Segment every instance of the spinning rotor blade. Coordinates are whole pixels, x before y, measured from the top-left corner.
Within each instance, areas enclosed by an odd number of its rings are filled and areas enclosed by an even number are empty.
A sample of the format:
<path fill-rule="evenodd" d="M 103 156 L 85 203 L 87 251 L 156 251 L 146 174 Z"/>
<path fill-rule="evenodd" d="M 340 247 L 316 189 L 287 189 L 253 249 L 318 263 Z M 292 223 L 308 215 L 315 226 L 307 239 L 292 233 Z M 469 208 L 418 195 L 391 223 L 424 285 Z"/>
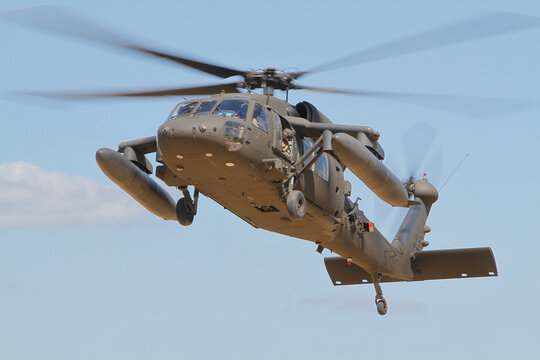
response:
<path fill-rule="evenodd" d="M 425 167 L 425 171 L 424 169 L 422 173 L 426 173 L 428 178 L 429 182 L 436 185 L 440 185 L 441 181 L 442 167 L 442 148 L 429 157 L 431 158 Z"/>
<path fill-rule="evenodd" d="M 167 53 L 145 47 L 128 40 L 112 31 L 108 30 L 103 27 L 93 24 L 87 20 L 69 13 L 56 6 L 48 5 L 40 5 L 3 12 L 0 13 L 0 17 L 9 20 L 47 30 L 88 40 L 99 42 L 118 47 L 166 59 L 221 78 L 227 78 L 236 75 L 245 75 L 244 71 L 233 69 Z"/>
<path fill-rule="evenodd" d="M 534 16 L 505 12 L 497 12 L 466 20 L 457 22 L 408 36 L 360 51 L 339 59 L 323 64 L 312 69 L 306 73 L 319 72 L 396 57 L 404 55 L 452 45 L 529 29 L 540 25 L 540 18 Z"/>
<path fill-rule="evenodd" d="M 223 91 L 228 93 L 239 92 L 236 86 L 241 84 L 234 83 L 228 83 L 230 84 L 213 85 L 196 87 L 159 90 L 133 92 L 98 93 L 66 93 L 44 92 L 27 92 L 28 95 L 62 99 L 81 99 L 104 98 L 127 97 L 159 97 L 168 96 L 191 95 L 213 95 L 218 94 Z"/>
<path fill-rule="evenodd" d="M 409 104 L 449 112 L 457 113 L 477 118 L 492 117 L 500 116 L 528 109 L 538 105 L 534 102 L 520 99 L 465 96 L 425 94 L 359 90 L 352 90 L 334 89 L 306 86 L 295 84 L 293 89 L 302 89 L 320 92 L 354 95 Z"/>
<path fill-rule="evenodd" d="M 403 153 L 405 156 L 406 171 L 407 177 L 406 181 L 412 178 L 412 179 L 417 180 L 422 165 L 423 165 L 431 147 L 434 143 L 437 132 L 433 126 L 425 123 L 419 123 L 410 127 L 405 133 L 403 139 L 403 147 L 404 145 Z"/>
<path fill-rule="evenodd" d="M 442 161 L 442 152 L 440 149 L 434 153 L 432 149 L 437 133 L 436 129 L 428 123 L 417 123 L 407 129 L 403 135 L 403 150 L 401 159 L 404 163 L 405 171 L 399 171 L 403 174 L 407 174 L 402 179 L 405 186 L 412 180 L 413 182 L 420 179 L 423 173 L 426 173 L 428 181 L 433 184 L 439 184 Z M 397 232 L 402 220 L 406 214 L 407 208 L 392 207 L 387 203 L 375 198 L 374 207 L 375 220 L 381 230 Z M 398 159 L 394 158 L 394 164 Z M 390 168 L 399 168 L 397 167 L 390 166 Z M 390 158 L 384 161 L 391 161 Z"/>

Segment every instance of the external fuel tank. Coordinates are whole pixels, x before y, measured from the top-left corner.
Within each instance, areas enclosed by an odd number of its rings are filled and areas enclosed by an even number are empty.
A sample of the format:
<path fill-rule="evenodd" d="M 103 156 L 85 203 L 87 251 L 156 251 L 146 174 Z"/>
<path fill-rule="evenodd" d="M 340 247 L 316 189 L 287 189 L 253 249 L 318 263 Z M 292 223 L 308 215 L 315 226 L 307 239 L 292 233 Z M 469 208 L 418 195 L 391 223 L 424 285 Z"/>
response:
<path fill-rule="evenodd" d="M 166 220 L 176 220 L 176 207 L 175 202 L 170 194 L 131 161 L 122 154 L 111 149 L 103 148 L 96 152 L 96 161 L 103 172 L 116 184 L 125 191 L 133 198 L 148 210 L 158 216 Z"/>
<path fill-rule="evenodd" d="M 332 138 L 332 144 L 333 150 L 340 160 L 378 196 L 383 200 L 393 206 L 402 207 L 409 207 L 408 194 L 400 179 L 367 149 L 363 144 L 353 137 L 344 133 L 335 133 Z"/>

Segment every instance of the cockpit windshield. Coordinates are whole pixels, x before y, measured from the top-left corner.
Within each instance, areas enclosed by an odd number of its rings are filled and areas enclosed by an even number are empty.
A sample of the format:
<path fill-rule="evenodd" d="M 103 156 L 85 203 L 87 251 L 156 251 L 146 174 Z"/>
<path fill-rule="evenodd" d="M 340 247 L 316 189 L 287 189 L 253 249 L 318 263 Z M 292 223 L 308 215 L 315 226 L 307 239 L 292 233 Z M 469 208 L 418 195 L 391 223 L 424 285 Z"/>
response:
<path fill-rule="evenodd" d="M 173 119 L 179 117 L 195 116 L 216 115 L 227 117 L 235 117 L 242 120 L 246 120 L 249 106 L 249 101 L 244 99 L 226 99 L 221 101 L 217 107 L 216 106 L 217 100 L 208 100 L 200 102 L 196 101 L 181 103 L 175 107 L 169 116 L 169 119 Z"/>
<path fill-rule="evenodd" d="M 190 114 L 196 106 L 198 102 L 194 101 L 195 102 L 190 102 L 181 104 L 174 108 L 169 117 L 171 119 L 173 119 L 177 117 L 182 117 L 190 115 Z"/>
<path fill-rule="evenodd" d="M 223 100 L 216 109 L 213 113 L 215 115 L 219 115 L 227 117 L 235 117 L 244 120 L 246 120 L 247 113 L 249 104 L 247 100 L 229 99 L 227 100 Z"/>
<path fill-rule="evenodd" d="M 197 109 L 194 114 L 194 116 L 199 116 L 208 115 L 214 107 L 217 102 L 216 100 L 211 100 L 207 101 L 203 101 Z"/>

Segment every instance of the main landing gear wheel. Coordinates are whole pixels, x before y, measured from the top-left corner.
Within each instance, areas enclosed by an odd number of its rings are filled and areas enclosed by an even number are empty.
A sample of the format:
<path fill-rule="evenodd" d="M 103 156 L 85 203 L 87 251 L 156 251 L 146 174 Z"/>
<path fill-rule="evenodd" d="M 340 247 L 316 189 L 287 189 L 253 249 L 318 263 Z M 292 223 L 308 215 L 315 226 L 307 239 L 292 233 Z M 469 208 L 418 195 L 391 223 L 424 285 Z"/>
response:
<path fill-rule="evenodd" d="M 287 204 L 287 209 L 291 217 L 296 218 L 301 218 L 305 215 L 306 211 L 306 201 L 304 195 L 301 191 L 297 190 L 292 190 L 287 197 L 286 206 Z"/>
<path fill-rule="evenodd" d="M 180 224 L 184 226 L 188 226 L 191 225 L 194 219 L 194 215 L 195 215 L 188 207 L 187 202 L 185 198 L 180 198 L 177 203 L 176 206 L 176 213 L 177 219 Z"/>
<path fill-rule="evenodd" d="M 179 187 L 182 192 L 184 197 L 179 199 L 176 205 L 176 213 L 177 219 L 180 224 L 184 226 L 188 226 L 192 224 L 194 217 L 197 213 L 197 208 L 198 202 L 199 192 L 197 188 L 195 188 L 194 193 L 194 197 L 193 200 L 187 188 L 187 186 Z"/>
<path fill-rule="evenodd" d="M 379 299 L 381 300 L 377 300 L 376 304 L 377 306 L 377 310 L 379 314 L 379 315 L 383 316 L 384 315 L 387 313 L 388 307 L 386 301 L 383 299 Z"/>

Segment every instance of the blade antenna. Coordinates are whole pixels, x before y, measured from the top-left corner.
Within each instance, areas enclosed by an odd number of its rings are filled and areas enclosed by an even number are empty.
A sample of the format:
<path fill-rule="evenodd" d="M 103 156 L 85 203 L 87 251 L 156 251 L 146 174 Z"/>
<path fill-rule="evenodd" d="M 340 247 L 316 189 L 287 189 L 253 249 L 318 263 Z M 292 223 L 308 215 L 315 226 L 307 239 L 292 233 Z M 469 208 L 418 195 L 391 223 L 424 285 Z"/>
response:
<path fill-rule="evenodd" d="M 463 163 L 469 155 L 469 153 L 467 153 L 462 159 L 460 162 L 453 171 L 447 179 L 441 186 L 438 190 L 439 192 L 440 193 L 444 187 L 457 171 L 459 168 Z"/>

